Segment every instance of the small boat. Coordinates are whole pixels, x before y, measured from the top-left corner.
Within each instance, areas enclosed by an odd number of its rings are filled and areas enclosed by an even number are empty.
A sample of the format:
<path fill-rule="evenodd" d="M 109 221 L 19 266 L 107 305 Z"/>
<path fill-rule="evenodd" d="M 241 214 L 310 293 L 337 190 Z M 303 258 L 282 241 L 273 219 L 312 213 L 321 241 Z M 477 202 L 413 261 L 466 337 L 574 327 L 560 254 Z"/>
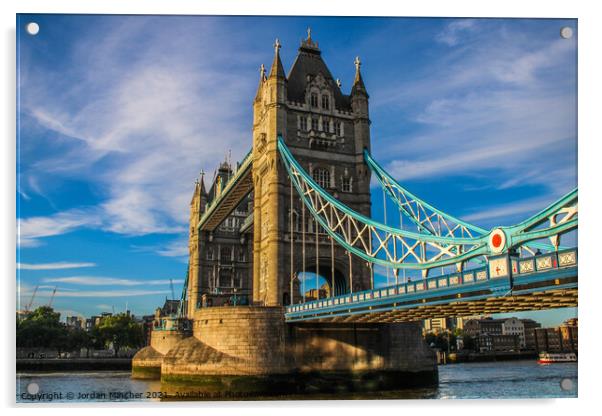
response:
<path fill-rule="evenodd" d="M 575 353 L 540 353 L 539 356 L 538 363 L 543 364 L 555 363 L 564 362 L 577 362 L 577 357 Z"/>

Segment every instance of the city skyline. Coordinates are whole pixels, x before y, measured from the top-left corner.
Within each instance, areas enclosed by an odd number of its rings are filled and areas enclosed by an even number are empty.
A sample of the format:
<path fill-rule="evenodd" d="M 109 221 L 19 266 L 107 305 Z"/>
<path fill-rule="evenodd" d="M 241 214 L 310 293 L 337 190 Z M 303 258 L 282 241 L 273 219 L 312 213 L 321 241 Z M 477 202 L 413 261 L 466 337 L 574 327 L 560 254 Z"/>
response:
<path fill-rule="evenodd" d="M 126 301 L 135 315 L 150 314 L 171 291 L 168 280 L 173 279 L 177 297 L 186 270 L 188 205 L 195 178 L 201 169 L 211 173 L 232 148 L 232 161 L 240 159 L 251 145 L 251 102 L 259 76 L 259 65 L 271 62 L 273 38 L 280 38 L 283 63 L 287 71 L 306 28 L 310 26 L 333 73 L 349 91 L 353 75 L 353 59 L 359 54 L 371 104 L 373 154 L 409 189 L 447 211 L 485 227 L 508 224 L 537 211 L 576 186 L 576 39 L 561 39 L 559 27 L 576 24 L 574 20 L 528 19 L 407 19 L 230 17 L 88 16 L 35 15 L 46 38 L 20 35 L 18 194 L 19 237 L 18 258 L 22 304 L 27 304 L 35 286 L 39 285 L 38 304 L 48 300 L 54 287 L 59 286 L 53 303 L 57 309 L 91 316 Z M 576 310 L 519 314 L 525 316 L 543 315 L 561 321 L 576 314 Z M 373 192 L 373 217 L 382 219 L 382 203 L 377 192 Z M 558 171 L 547 171 L 549 157 L 558 161 Z M 397 43 L 398 49 L 382 45 L 383 37 Z M 353 38 L 354 48 L 344 48 Z"/>

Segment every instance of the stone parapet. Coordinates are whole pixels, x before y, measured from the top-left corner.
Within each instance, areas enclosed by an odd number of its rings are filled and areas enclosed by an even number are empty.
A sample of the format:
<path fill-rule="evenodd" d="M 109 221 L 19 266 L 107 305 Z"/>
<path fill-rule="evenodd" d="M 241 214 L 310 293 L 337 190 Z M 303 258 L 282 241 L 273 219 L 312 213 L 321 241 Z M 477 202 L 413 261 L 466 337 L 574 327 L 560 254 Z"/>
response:
<path fill-rule="evenodd" d="M 182 340 L 191 336 L 191 333 L 188 331 L 174 330 L 153 330 L 151 333 L 151 340 L 150 345 L 159 353 L 163 355 L 165 354 Z"/>

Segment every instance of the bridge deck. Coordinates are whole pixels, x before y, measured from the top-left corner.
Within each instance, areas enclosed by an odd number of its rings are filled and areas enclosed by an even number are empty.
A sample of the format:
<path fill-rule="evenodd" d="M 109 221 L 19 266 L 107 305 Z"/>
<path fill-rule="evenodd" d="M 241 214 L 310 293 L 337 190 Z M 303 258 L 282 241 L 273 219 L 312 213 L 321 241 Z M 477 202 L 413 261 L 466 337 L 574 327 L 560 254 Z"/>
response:
<path fill-rule="evenodd" d="M 286 315 L 287 322 L 305 321 L 344 322 L 383 322 L 410 321 L 449 316 L 464 316 L 478 314 L 523 311 L 577 306 L 577 281 L 578 273 L 576 248 L 529 258 L 520 258 L 513 266 L 514 271 L 512 276 L 500 277 L 491 277 L 486 267 L 443 276 L 438 276 L 419 281 L 313 301 L 289 306 Z"/>

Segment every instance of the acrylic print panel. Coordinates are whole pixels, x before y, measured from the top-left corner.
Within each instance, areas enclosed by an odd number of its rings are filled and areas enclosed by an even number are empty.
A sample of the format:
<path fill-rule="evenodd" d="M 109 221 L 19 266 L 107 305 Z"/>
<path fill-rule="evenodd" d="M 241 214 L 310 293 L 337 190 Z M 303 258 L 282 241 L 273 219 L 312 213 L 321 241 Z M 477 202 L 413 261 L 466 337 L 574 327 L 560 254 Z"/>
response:
<path fill-rule="evenodd" d="M 577 396 L 577 276 L 578 254 L 576 64 L 578 28 L 576 19 L 510 19 L 64 15 L 17 15 L 17 220 L 17 402 L 62 402 L 278 399 L 536 398 Z"/>

